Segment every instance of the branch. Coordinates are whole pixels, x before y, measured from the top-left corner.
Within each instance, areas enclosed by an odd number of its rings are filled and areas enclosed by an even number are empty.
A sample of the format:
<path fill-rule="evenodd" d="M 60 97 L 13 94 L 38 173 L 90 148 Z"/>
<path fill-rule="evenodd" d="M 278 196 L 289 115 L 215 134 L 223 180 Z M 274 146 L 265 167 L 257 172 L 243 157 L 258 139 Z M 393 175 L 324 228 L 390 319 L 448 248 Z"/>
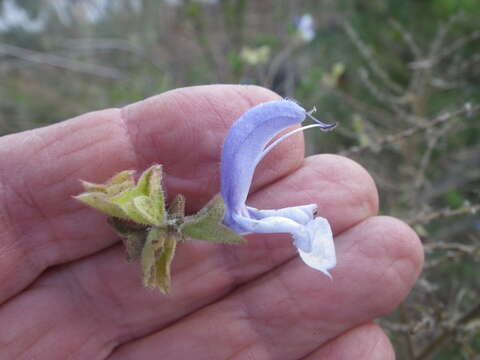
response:
<path fill-rule="evenodd" d="M 433 119 L 428 121 L 423 120 L 417 125 L 395 134 L 389 135 L 372 143 L 353 147 L 339 153 L 342 155 L 347 156 L 368 149 L 377 149 L 386 144 L 397 142 L 403 139 L 411 136 L 421 131 L 427 130 L 435 126 L 437 126 L 459 116 L 465 115 L 470 116 L 480 111 L 480 105 L 476 105 L 472 106 L 470 103 L 466 103 L 461 109 L 451 112 L 444 113 Z"/>
<path fill-rule="evenodd" d="M 477 248 L 475 246 L 467 245 L 461 243 L 449 242 L 432 242 L 430 243 L 424 244 L 424 249 L 427 250 L 433 250 L 437 249 L 446 250 L 453 250 L 461 252 L 467 254 L 471 254 L 475 252 Z"/>
<path fill-rule="evenodd" d="M 465 46 L 469 43 L 474 41 L 480 39 L 480 30 L 477 30 L 465 37 L 463 37 L 453 42 L 450 46 L 446 47 L 443 51 L 441 51 L 437 58 L 441 60 L 453 54 L 458 50 Z"/>
<path fill-rule="evenodd" d="M 410 225 L 415 225 L 428 223 L 439 218 L 450 217 L 454 216 L 470 214 L 474 214 L 480 210 L 480 204 L 476 204 L 474 205 L 468 205 L 455 210 L 449 209 L 444 209 L 437 212 L 432 213 L 422 217 L 418 217 L 407 222 Z"/>
<path fill-rule="evenodd" d="M 425 187 L 427 180 L 426 174 L 430 164 L 433 154 L 435 148 L 441 137 L 442 137 L 449 132 L 450 128 L 454 126 L 455 121 L 445 123 L 442 127 L 431 132 L 431 136 L 427 136 L 427 147 L 421 158 L 417 174 L 413 184 L 414 191 L 413 192 L 415 197 L 414 201 L 417 207 L 421 202 L 420 190 Z"/>
<path fill-rule="evenodd" d="M 0 44 L 0 54 L 11 56 L 30 62 L 44 64 L 65 69 L 67 70 L 118 80 L 126 77 L 121 72 L 115 69 L 103 66 L 102 65 L 90 64 L 67 58 L 59 56 L 35 51 L 7 44 Z"/>
<path fill-rule="evenodd" d="M 415 360 L 423 360 L 427 359 L 443 345 L 445 341 L 449 339 L 455 332 L 456 328 L 463 324 L 467 323 L 473 319 L 480 316 L 480 303 L 479 303 L 467 313 L 461 317 L 447 330 L 446 330 L 429 344 L 420 354 Z"/>
<path fill-rule="evenodd" d="M 407 31 L 401 23 L 396 20 L 392 18 L 388 20 L 390 23 L 395 29 L 402 37 L 402 38 L 409 48 L 412 53 L 416 59 L 420 59 L 423 57 L 422 52 L 420 48 L 413 37 L 411 32 Z"/>
<path fill-rule="evenodd" d="M 328 86 L 323 86 L 322 89 L 327 91 L 339 98 L 346 103 L 355 110 L 364 113 L 368 115 L 372 118 L 376 119 L 375 123 L 384 125 L 386 118 L 391 118 L 395 116 L 387 111 L 383 109 L 367 103 L 336 87 Z"/>
<path fill-rule="evenodd" d="M 356 32 L 353 28 L 348 22 L 344 22 L 343 26 L 346 32 L 350 39 L 364 58 L 374 74 L 380 78 L 385 84 L 389 88 L 395 92 L 400 94 L 404 92 L 402 88 L 399 85 L 392 81 L 386 71 L 377 63 L 375 59 L 372 55 L 372 51 L 360 38 Z"/>

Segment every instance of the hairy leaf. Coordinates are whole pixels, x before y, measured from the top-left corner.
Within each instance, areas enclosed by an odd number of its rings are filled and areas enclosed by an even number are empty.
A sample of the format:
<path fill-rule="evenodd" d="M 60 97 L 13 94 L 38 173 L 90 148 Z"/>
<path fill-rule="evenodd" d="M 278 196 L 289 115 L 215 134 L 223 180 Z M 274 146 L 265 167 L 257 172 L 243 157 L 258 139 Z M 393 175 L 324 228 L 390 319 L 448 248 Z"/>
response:
<path fill-rule="evenodd" d="M 161 185 L 161 165 L 154 165 L 143 172 L 136 186 L 126 190 L 108 199 L 113 203 L 118 205 L 126 213 L 128 217 L 137 222 L 142 224 L 159 225 L 165 221 L 165 212 L 164 197 Z"/>
<path fill-rule="evenodd" d="M 154 288 L 158 287 L 164 294 L 168 294 L 171 287 L 171 273 L 170 268 L 175 252 L 178 235 L 175 231 L 153 228 L 149 233 L 144 247 L 142 251 L 142 264 L 144 275 L 144 285 L 150 288 Z"/>
<path fill-rule="evenodd" d="M 128 220 L 124 220 L 117 218 L 112 217 L 108 219 L 109 224 L 113 227 L 115 231 L 119 236 L 121 238 L 126 250 L 127 254 L 127 261 L 133 261 L 139 259 L 146 241 L 147 234 L 148 234 L 147 230 L 148 228 Z"/>
<path fill-rule="evenodd" d="M 168 208 L 169 217 L 172 219 L 183 219 L 185 214 L 185 197 L 181 194 L 177 194 L 173 200 L 170 204 Z"/>
<path fill-rule="evenodd" d="M 82 193 L 74 198 L 102 212 L 115 217 L 127 219 L 129 217 L 124 210 L 119 206 L 109 201 L 107 195 L 103 193 L 99 192 L 91 192 L 87 193 Z"/>

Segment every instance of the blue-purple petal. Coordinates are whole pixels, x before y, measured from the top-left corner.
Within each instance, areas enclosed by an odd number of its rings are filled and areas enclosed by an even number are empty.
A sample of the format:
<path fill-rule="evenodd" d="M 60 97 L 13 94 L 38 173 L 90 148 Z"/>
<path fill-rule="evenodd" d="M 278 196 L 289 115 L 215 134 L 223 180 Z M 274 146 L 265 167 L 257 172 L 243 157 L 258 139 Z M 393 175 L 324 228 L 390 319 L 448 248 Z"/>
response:
<path fill-rule="evenodd" d="M 264 103 L 254 107 L 241 116 L 233 125 L 228 133 L 223 146 L 221 157 L 221 194 L 225 202 L 228 216 L 230 212 L 240 212 L 245 203 L 252 180 L 254 171 L 268 142 L 279 132 L 293 125 L 301 123 L 305 119 L 306 111 L 293 101 L 284 99 Z"/>
<path fill-rule="evenodd" d="M 221 169 L 221 194 L 224 201 L 226 211 L 223 223 L 239 234 L 260 233 L 290 233 L 302 259 L 307 265 L 324 273 L 329 276 L 328 270 L 335 266 L 336 260 L 332 234 L 328 220 L 321 218 L 315 218 L 316 204 L 289 207 L 281 209 L 261 210 L 246 206 L 246 202 L 254 171 L 258 163 L 268 151 L 287 136 L 285 135 L 265 149 L 267 144 L 281 131 L 293 125 L 301 123 L 307 114 L 303 108 L 291 100 L 278 100 L 259 105 L 249 110 L 235 122 L 228 133 L 222 150 Z M 323 130 L 332 129 L 334 125 L 324 124 L 314 119 Z"/>

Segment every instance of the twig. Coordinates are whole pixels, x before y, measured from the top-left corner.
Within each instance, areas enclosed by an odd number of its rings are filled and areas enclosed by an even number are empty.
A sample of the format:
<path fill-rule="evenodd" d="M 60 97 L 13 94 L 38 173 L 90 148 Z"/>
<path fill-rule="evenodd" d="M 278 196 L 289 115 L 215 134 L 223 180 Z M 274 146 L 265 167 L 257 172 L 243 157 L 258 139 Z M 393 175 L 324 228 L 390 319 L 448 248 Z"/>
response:
<path fill-rule="evenodd" d="M 339 154 L 346 156 L 368 149 L 375 149 L 389 143 L 394 143 L 411 136 L 422 130 L 427 130 L 433 127 L 446 122 L 456 117 L 464 115 L 471 116 L 480 110 L 480 105 L 475 105 L 473 106 L 467 102 L 461 109 L 451 112 L 444 113 L 433 119 L 428 121 L 422 119 L 421 123 L 396 134 L 389 135 L 380 139 L 373 143 L 353 147 L 342 152 Z"/>
<path fill-rule="evenodd" d="M 452 66 L 452 71 L 449 72 L 449 76 L 450 75 L 456 76 L 474 65 L 479 62 L 480 62 L 480 53 L 478 53 L 471 55 L 468 59 L 464 60 L 456 65 L 457 66 Z"/>
<path fill-rule="evenodd" d="M 376 119 L 375 123 L 385 125 L 385 118 L 392 118 L 392 114 L 384 109 L 366 103 L 362 101 L 348 93 L 336 87 L 326 86 L 323 88 L 335 96 L 338 97 L 349 105 L 354 109 L 361 112 L 365 113 Z"/>
<path fill-rule="evenodd" d="M 413 225 L 424 224 L 428 223 L 439 218 L 450 217 L 454 216 L 470 214 L 474 214 L 480 210 L 480 203 L 475 205 L 471 205 L 465 206 L 455 210 L 449 209 L 444 209 L 437 212 L 432 213 L 422 217 L 418 217 L 407 222 L 409 225 Z"/>
<path fill-rule="evenodd" d="M 414 360 L 415 358 L 415 354 L 413 342 L 411 336 L 410 331 L 407 331 L 403 333 L 403 334 L 407 347 L 408 359 L 410 360 Z M 402 302 L 399 306 L 400 315 L 403 323 L 409 324 L 410 322 L 409 316 L 407 310 L 406 312 L 405 304 Z"/>
<path fill-rule="evenodd" d="M 442 24 L 442 26 L 438 28 L 436 35 L 431 45 L 428 57 L 430 59 L 434 59 L 439 53 L 442 46 L 443 45 L 447 35 L 451 29 L 454 23 L 458 21 L 463 15 L 462 13 L 457 13 L 449 18 L 446 24 Z"/>
<path fill-rule="evenodd" d="M 473 32 L 469 35 L 465 37 L 459 39 L 455 41 L 448 47 L 447 47 L 437 56 L 438 60 L 441 60 L 449 56 L 454 53 L 458 50 L 465 46 L 469 43 L 476 40 L 480 39 L 480 30 L 478 30 Z"/>
<path fill-rule="evenodd" d="M 432 185 L 423 195 L 425 202 L 429 202 L 432 200 L 453 189 L 459 189 L 461 188 L 470 182 L 480 178 L 480 169 L 478 165 L 478 160 L 480 157 L 480 144 L 467 149 L 450 154 L 437 162 L 438 169 L 448 169 L 448 171 L 436 181 L 432 183 Z"/>
<path fill-rule="evenodd" d="M 401 36 L 404 41 L 408 46 L 410 50 L 416 59 L 420 59 L 423 57 L 422 52 L 417 44 L 414 39 L 411 33 L 405 29 L 401 23 L 396 20 L 392 18 L 390 19 L 389 20 L 390 24 L 394 27 Z"/>
<path fill-rule="evenodd" d="M 473 253 L 476 249 L 476 247 L 459 243 L 449 242 L 446 243 L 442 242 L 431 242 L 433 243 L 424 244 L 424 249 L 427 250 L 439 249 L 446 250 L 454 250 L 469 254 Z"/>
<path fill-rule="evenodd" d="M 99 38 L 100 39 L 88 38 L 78 39 L 67 40 L 63 42 L 66 49 L 70 54 L 73 52 L 78 53 L 82 53 L 95 51 L 96 52 L 123 51 L 131 54 L 149 62 L 151 64 L 159 69 L 162 69 L 162 61 L 155 56 L 151 56 L 146 49 L 132 44 L 128 41 L 119 39 Z"/>
<path fill-rule="evenodd" d="M 353 43 L 357 48 L 366 61 L 369 66 L 372 70 L 374 74 L 380 78 L 385 84 L 389 88 L 395 92 L 400 94 L 404 92 L 404 91 L 399 85 L 392 81 L 386 71 L 382 69 L 375 59 L 372 55 L 372 51 L 360 38 L 357 33 L 353 28 L 348 22 L 344 22 L 343 26 L 347 34 Z"/>
<path fill-rule="evenodd" d="M 35 51 L 7 44 L 0 44 L 0 54 L 2 54 L 16 57 L 29 62 L 39 63 L 61 68 L 68 70 L 107 78 L 114 79 L 122 79 L 126 77 L 118 70 L 112 68 L 94 64 L 81 62 L 79 61 L 59 56 Z"/>
<path fill-rule="evenodd" d="M 275 77 L 281 68 L 288 60 L 299 46 L 296 42 L 290 42 L 271 60 L 270 65 L 267 70 L 267 73 L 265 77 L 265 83 L 264 81 L 265 86 L 269 88 L 273 87 L 273 82 Z"/>
<path fill-rule="evenodd" d="M 145 50 L 133 44 L 126 40 L 111 38 L 81 38 L 79 39 L 69 39 L 62 42 L 62 44 L 70 50 L 68 51 L 83 50 L 120 50 L 128 52 L 141 56 L 145 56 Z"/>
<path fill-rule="evenodd" d="M 417 208 L 421 201 L 420 191 L 425 187 L 427 180 L 426 174 L 429 167 L 432 158 L 433 152 L 438 142 L 449 130 L 455 123 L 455 121 L 450 121 L 452 122 L 447 122 L 444 126 L 436 131 L 432 131 L 432 136 L 429 136 L 427 140 L 427 148 L 423 154 L 421 158 L 420 162 L 414 183 L 412 194 L 416 197 L 412 200 L 416 203 Z"/>
<path fill-rule="evenodd" d="M 380 89 L 371 81 L 369 72 L 363 68 L 359 70 L 359 74 L 360 78 L 364 83 L 374 97 L 376 97 L 379 101 L 388 102 L 391 107 L 396 107 L 400 104 L 404 104 L 406 101 L 406 99 L 402 97 L 398 97 L 392 96 L 384 91 Z"/>
<path fill-rule="evenodd" d="M 206 61 L 216 75 L 218 80 L 222 78 L 219 64 L 218 64 L 213 50 L 212 49 L 208 34 L 206 27 L 207 24 L 202 17 L 202 15 L 200 12 L 200 6 L 192 2 L 192 0 L 187 0 L 186 2 L 187 16 L 193 28 L 194 35 Z M 189 11 L 188 8 L 195 9 Z"/>
<path fill-rule="evenodd" d="M 446 330 L 429 344 L 417 357 L 416 360 L 423 360 L 427 359 L 437 351 L 443 344 L 447 340 L 455 333 L 457 326 L 467 323 L 476 317 L 480 316 L 480 303 L 479 303 L 467 313 L 458 319 L 450 328 Z"/>

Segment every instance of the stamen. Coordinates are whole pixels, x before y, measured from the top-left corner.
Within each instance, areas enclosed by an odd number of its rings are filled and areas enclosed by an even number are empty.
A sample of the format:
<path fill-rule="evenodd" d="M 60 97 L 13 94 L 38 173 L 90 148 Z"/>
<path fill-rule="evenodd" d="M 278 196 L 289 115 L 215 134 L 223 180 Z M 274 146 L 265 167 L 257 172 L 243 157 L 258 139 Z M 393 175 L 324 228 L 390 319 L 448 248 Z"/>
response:
<path fill-rule="evenodd" d="M 315 106 L 313 109 L 308 112 L 306 112 L 306 115 L 311 119 L 318 124 L 319 124 L 323 131 L 329 131 L 335 128 L 336 127 L 336 123 L 332 124 L 328 124 L 321 121 L 316 118 L 311 114 L 316 111 L 316 110 Z"/>
<path fill-rule="evenodd" d="M 298 132 L 306 130 L 312 128 L 318 127 L 322 128 L 325 124 L 313 124 L 299 128 L 297 128 L 283 135 L 266 147 L 263 152 L 258 161 L 259 163 L 267 153 L 271 151 L 274 147 L 287 138 L 292 135 Z M 336 127 L 336 124 L 332 125 Z"/>

